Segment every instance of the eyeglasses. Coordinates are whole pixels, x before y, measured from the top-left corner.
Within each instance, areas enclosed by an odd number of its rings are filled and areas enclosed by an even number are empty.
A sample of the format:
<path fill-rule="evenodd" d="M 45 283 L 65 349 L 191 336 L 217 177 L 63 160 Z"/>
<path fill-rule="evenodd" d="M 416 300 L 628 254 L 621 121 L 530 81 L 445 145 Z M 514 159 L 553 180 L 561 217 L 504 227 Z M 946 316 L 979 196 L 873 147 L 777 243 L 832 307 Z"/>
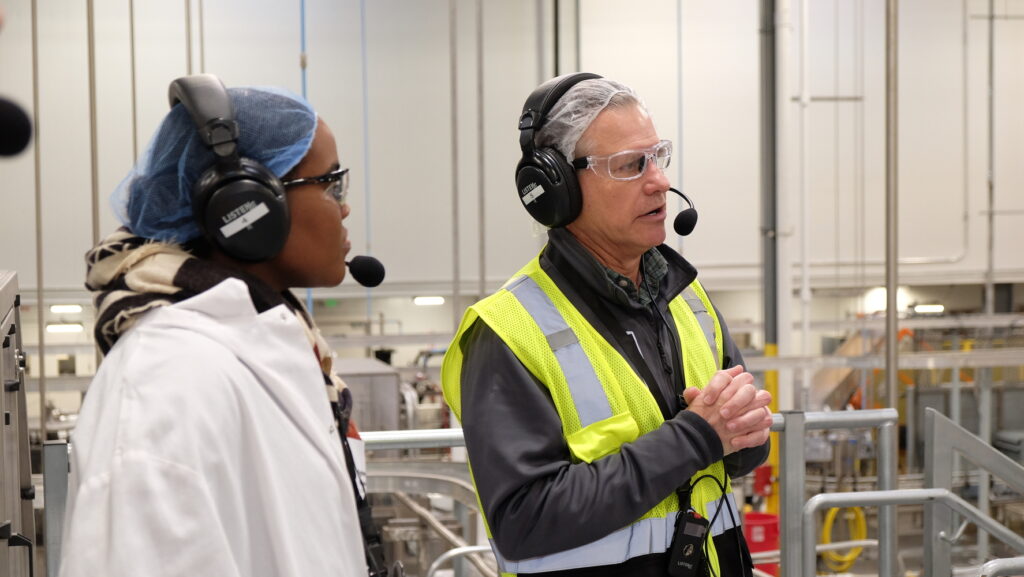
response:
<path fill-rule="evenodd" d="M 669 166 L 672 153 L 672 143 L 668 140 L 662 140 L 656 145 L 647 149 L 622 151 L 606 156 L 588 156 L 578 158 L 572 161 L 572 166 L 577 169 L 591 169 L 597 174 L 621 181 L 633 180 L 642 177 L 651 161 L 663 170 Z"/>
<path fill-rule="evenodd" d="M 308 184 L 329 184 L 324 191 L 340 204 L 345 204 L 349 186 L 349 168 L 340 168 L 319 176 L 299 178 L 281 182 L 284 188 Z"/>

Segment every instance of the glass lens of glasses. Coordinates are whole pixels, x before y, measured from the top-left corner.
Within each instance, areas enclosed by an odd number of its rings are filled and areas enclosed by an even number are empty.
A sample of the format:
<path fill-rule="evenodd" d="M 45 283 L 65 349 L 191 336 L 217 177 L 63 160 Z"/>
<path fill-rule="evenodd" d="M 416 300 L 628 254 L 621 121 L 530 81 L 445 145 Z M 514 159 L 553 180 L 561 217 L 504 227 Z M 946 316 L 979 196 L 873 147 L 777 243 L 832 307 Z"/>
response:
<path fill-rule="evenodd" d="M 347 196 L 349 180 L 349 174 L 347 170 L 339 175 L 338 179 L 330 183 L 326 191 L 340 204 L 345 204 Z"/>
<path fill-rule="evenodd" d="M 646 166 L 646 151 L 624 151 L 612 155 L 608 158 L 607 165 L 608 171 L 611 177 L 617 179 L 631 179 L 636 177 L 643 173 Z"/>
<path fill-rule="evenodd" d="M 661 170 L 668 167 L 671 157 L 671 142 L 662 140 L 657 146 L 644 150 L 619 152 L 608 157 L 607 164 L 608 173 L 613 179 L 622 180 L 630 180 L 640 177 L 646 170 L 648 161 L 653 159 Z"/>

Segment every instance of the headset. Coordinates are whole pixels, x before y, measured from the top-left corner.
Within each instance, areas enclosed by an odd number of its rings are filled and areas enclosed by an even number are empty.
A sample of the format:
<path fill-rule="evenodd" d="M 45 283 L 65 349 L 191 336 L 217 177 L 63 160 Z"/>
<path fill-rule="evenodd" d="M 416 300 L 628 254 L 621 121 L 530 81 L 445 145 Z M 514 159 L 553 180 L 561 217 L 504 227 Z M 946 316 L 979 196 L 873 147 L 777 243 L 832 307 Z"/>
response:
<path fill-rule="evenodd" d="M 234 108 L 226 88 L 219 78 L 209 73 L 176 78 L 169 86 L 169 99 L 171 108 L 180 102 L 190 114 L 202 140 L 216 156 L 216 163 L 202 173 L 192 191 L 193 214 L 206 239 L 228 256 L 247 262 L 259 262 L 271 259 L 281 251 L 289 234 L 290 220 L 284 189 L 279 178 L 259 162 L 240 156 L 238 150 L 239 124 L 234 118 Z"/>
<path fill-rule="evenodd" d="M 576 219 L 582 209 L 582 199 L 576 171 L 559 151 L 551 147 L 535 147 L 535 135 L 547 121 L 547 115 L 562 96 L 575 85 L 585 80 L 602 78 L 594 73 L 575 73 L 557 77 L 544 83 L 532 92 L 525 102 L 519 125 L 522 156 L 516 168 L 516 184 L 520 200 L 531 216 L 540 223 L 551 228 L 563 227 Z"/>

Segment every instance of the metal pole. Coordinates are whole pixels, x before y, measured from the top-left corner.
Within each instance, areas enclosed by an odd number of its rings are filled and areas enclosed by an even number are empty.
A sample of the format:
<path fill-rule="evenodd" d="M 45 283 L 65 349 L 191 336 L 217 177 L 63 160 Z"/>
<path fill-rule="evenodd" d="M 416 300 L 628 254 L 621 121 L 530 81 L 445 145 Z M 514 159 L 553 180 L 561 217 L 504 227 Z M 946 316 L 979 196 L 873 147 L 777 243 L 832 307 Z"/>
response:
<path fill-rule="evenodd" d="M 905 395 L 905 406 L 904 415 L 906 430 L 906 437 L 907 441 L 906 450 L 906 467 L 905 472 L 911 473 L 915 470 L 916 462 L 916 383 L 907 385 Z"/>
<path fill-rule="evenodd" d="M 809 110 L 810 102 L 810 25 L 810 0 L 801 0 L 800 58 L 801 62 L 800 77 L 800 197 L 801 279 L 800 297 L 801 305 L 801 350 L 803 355 L 810 355 L 810 315 L 811 299 L 810 272 L 810 235 L 811 231 L 810 218 L 810 164 L 809 160 L 810 140 L 810 129 Z M 811 370 L 805 367 L 801 372 L 801 407 L 806 409 L 806 399 L 811 387 Z"/>
<path fill-rule="evenodd" d="M 776 105 L 775 58 L 775 35 L 774 22 L 775 0 L 762 0 L 761 5 L 760 55 L 761 59 L 760 79 L 761 121 L 761 200 L 763 284 L 764 335 L 766 350 L 769 345 L 776 347 L 778 335 L 777 298 L 777 253 L 776 249 L 777 207 L 776 172 L 776 141 L 777 135 L 775 109 Z"/>
<path fill-rule="evenodd" d="M 950 417 L 955 424 L 960 425 L 961 408 L 960 389 L 960 371 L 959 367 L 952 367 L 951 372 Z M 951 350 L 955 351 L 960 348 L 960 341 L 959 336 L 955 335 L 951 337 Z M 954 454 L 953 461 L 953 473 L 955 474 L 959 469 L 959 455 Z"/>
<path fill-rule="evenodd" d="M 479 275 L 478 298 L 482 299 L 486 294 L 486 219 L 485 168 L 486 164 L 484 120 L 484 49 L 483 41 L 484 9 L 482 0 L 477 0 L 476 5 L 477 83 L 477 159 L 478 181 L 478 225 Z M 453 302 L 453 306 L 458 310 L 458 304 Z"/>
<path fill-rule="evenodd" d="M 199 69 L 200 73 L 205 73 L 205 31 L 204 8 L 204 0 L 198 0 L 197 6 L 198 8 L 198 19 L 199 55 Z M 309 313 L 313 313 L 311 309 Z"/>
<path fill-rule="evenodd" d="M 32 36 L 33 131 L 34 172 L 35 198 L 36 252 L 37 282 L 36 293 L 38 349 L 37 369 L 38 375 L 40 417 L 40 437 L 43 442 L 47 439 L 45 350 L 45 314 L 44 283 L 43 234 L 40 145 L 42 138 L 40 127 L 38 24 L 38 11 L 37 0 L 32 0 L 31 8 Z"/>
<path fill-rule="evenodd" d="M 805 481 L 805 413 L 797 411 L 784 411 L 782 415 L 784 422 L 784 432 L 780 454 L 781 509 L 780 522 L 780 541 L 783 545 L 781 557 L 781 572 L 785 575 L 801 575 L 804 570 L 800 548 L 796 545 L 801 543 L 804 535 L 800 511 L 804 501 Z M 816 567 L 812 561 L 811 569 Z"/>
<path fill-rule="evenodd" d="M 134 0 L 129 0 L 128 5 L 130 56 L 130 78 L 132 142 L 132 161 L 135 162 L 138 158 L 138 132 L 137 109 L 137 91 L 136 68 L 135 27 L 134 6 Z"/>
<path fill-rule="evenodd" d="M 898 362 L 897 357 L 898 313 L 897 295 L 898 287 L 898 175 L 897 171 L 898 167 L 898 60 L 897 56 L 898 38 L 898 9 L 897 0 L 886 0 L 886 217 L 886 285 L 887 289 L 886 326 L 886 378 L 888 407 L 897 408 L 897 380 Z"/>
<path fill-rule="evenodd" d="M 995 89 L 995 25 L 994 0 L 988 0 L 988 55 L 987 86 L 988 126 L 987 214 L 988 227 L 987 236 L 987 261 L 985 285 L 985 314 L 992 315 L 995 311 L 994 252 L 995 233 L 994 229 L 995 219 L 994 193 L 995 183 L 995 139 L 994 135 L 995 107 L 994 95 Z M 991 369 L 978 370 L 979 380 L 979 437 L 987 443 L 991 443 L 992 425 L 992 379 L 993 373 Z M 989 474 L 983 468 L 979 468 L 978 483 L 978 507 L 985 513 L 989 513 Z M 988 558 L 989 541 L 987 532 L 979 532 L 977 539 L 979 562 L 983 562 Z M 988 337 L 987 347 L 991 348 L 992 329 L 983 329 L 984 336 Z"/>
<path fill-rule="evenodd" d="M 883 491 L 896 491 L 898 482 L 897 467 L 898 454 L 897 424 L 895 420 L 879 425 L 878 440 L 879 445 L 878 458 L 878 477 L 879 489 Z M 896 510 L 894 506 L 880 506 L 878 519 L 879 527 L 879 575 L 887 577 L 897 577 L 897 529 Z"/>
<path fill-rule="evenodd" d="M 985 368 L 975 372 L 980 376 L 978 384 L 980 389 L 978 402 L 979 424 L 979 438 L 987 444 L 991 444 L 993 418 L 992 387 L 993 369 Z M 982 467 L 978 467 L 978 507 L 985 515 L 990 513 L 990 473 Z M 978 553 L 977 562 L 982 563 L 988 559 L 989 541 L 989 535 L 983 531 L 979 531 L 977 538 Z"/>
<path fill-rule="evenodd" d="M 791 90 L 789 83 L 790 54 L 793 26 L 790 10 L 790 0 L 775 0 L 775 41 L 776 126 L 776 179 L 778 184 L 776 192 L 777 212 L 776 252 L 777 264 L 777 317 L 782 328 L 777 335 L 778 351 L 780 355 L 793 355 L 791 322 L 792 316 L 793 262 L 792 253 L 793 228 L 792 217 L 792 198 L 793 194 L 791 153 L 792 145 L 790 134 L 791 130 L 792 106 L 790 102 Z M 779 410 L 790 410 L 795 407 L 792 369 L 779 370 L 779 392 L 777 406 Z"/>
<path fill-rule="evenodd" d="M 995 28 L 994 0 L 988 0 L 988 37 L 987 48 L 988 52 L 987 81 L 987 106 L 988 110 L 987 135 L 987 223 L 988 227 L 987 236 L 987 262 L 985 280 L 985 313 L 991 315 L 995 312 L 994 304 L 995 300 L 994 289 L 994 190 L 995 146 L 994 127 L 995 111 L 994 106 L 995 76 L 995 44 L 994 40 Z"/>
<path fill-rule="evenodd" d="M 450 78 L 450 105 L 451 127 L 450 143 L 451 151 L 452 243 L 452 296 L 453 330 L 457 330 L 461 319 L 460 298 L 460 233 L 459 210 L 458 120 L 457 47 L 457 0 L 449 0 L 449 34 Z"/>
<path fill-rule="evenodd" d="M 765 357 L 773 357 L 778 355 L 778 307 L 777 218 L 776 148 L 777 130 L 776 120 L 775 37 L 775 0 L 761 0 L 760 54 L 761 60 L 760 78 L 761 120 L 761 195 L 762 241 L 764 343 Z M 772 396 L 771 411 L 775 412 L 779 410 L 778 371 L 772 370 L 765 373 L 764 387 Z M 778 435 L 773 433 L 769 458 L 773 478 L 778 478 L 779 465 L 778 452 Z M 773 513 L 779 512 L 778 483 L 772 482 L 772 490 L 767 499 L 767 511 Z"/>
<path fill-rule="evenodd" d="M 192 75 L 193 71 L 192 60 L 192 31 L 191 0 L 184 0 L 185 5 L 186 49 L 186 75 Z"/>
<path fill-rule="evenodd" d="M 952 544 L 948 540 L 940 539 L 939 534 L 950 533 L 953 526 L 954 513 L 946 508 L 926 504 L 924 508 L 923 537 L 923 575 L 950 575 Z M 925 443 L 924 486 L 948 490 L 952 488 L 953 460 L 956 451 L 950 451 L 948 445 L 937 438 L 939 422 L 935 411 L 926 411 L 924 416 L 925 426 L 925 438 L 929 441 Z"/>
<path fill-rule="evenodd" d="M 440 448 L 461 446 L 465 445 L 462 429 L 421 429 L 423 430 L 387 431 L 377 431 L 359 432 L 367 450 L 376 450 L 418 448 Z"/>
<path fill-rule="evenodd" d="M 92 240 L 93 247 L 99 242 L 100 234 L 100 209 L 98 145 L 97 99 L 96 76 L 95 43 L 95 23 L 94 4 L 93 0 L 87 0 L 87 49 L 90 123 L 91 196 Z"/>

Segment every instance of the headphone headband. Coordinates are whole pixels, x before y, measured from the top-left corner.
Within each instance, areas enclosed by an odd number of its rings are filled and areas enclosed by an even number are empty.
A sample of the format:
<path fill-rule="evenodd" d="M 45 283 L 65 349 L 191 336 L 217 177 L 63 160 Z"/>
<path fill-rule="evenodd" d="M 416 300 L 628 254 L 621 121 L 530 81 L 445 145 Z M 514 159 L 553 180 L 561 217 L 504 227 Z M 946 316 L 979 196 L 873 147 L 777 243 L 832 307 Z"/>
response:
<path fill-rule="evenodd" d="M 547 121 L 547 116 L 558 101 L 575 85 L 585 80 L 601 78 L 601 76 L 593 73 L 575 73 L 557 77 L 546 82 L 533 91 L 526 101 L 519 121 L 520 139 L 520 146 L 524 153 L 533 150 L 535 133 L 540 130 Z"/>
<path fill-rule="evenodd" d="M 218 157 L 225 159 L 237 158 L 237 141 L 239 134 L 238 124 L 234 119 L 234 107 L 225 87 L 219 78 L 211 74 L 201 74 L 179 78 L 171 83 L 168 92 L 169 102 L 172 109 L 179 101 L 186 107 L 204 143 L 211 148 Z"/>

